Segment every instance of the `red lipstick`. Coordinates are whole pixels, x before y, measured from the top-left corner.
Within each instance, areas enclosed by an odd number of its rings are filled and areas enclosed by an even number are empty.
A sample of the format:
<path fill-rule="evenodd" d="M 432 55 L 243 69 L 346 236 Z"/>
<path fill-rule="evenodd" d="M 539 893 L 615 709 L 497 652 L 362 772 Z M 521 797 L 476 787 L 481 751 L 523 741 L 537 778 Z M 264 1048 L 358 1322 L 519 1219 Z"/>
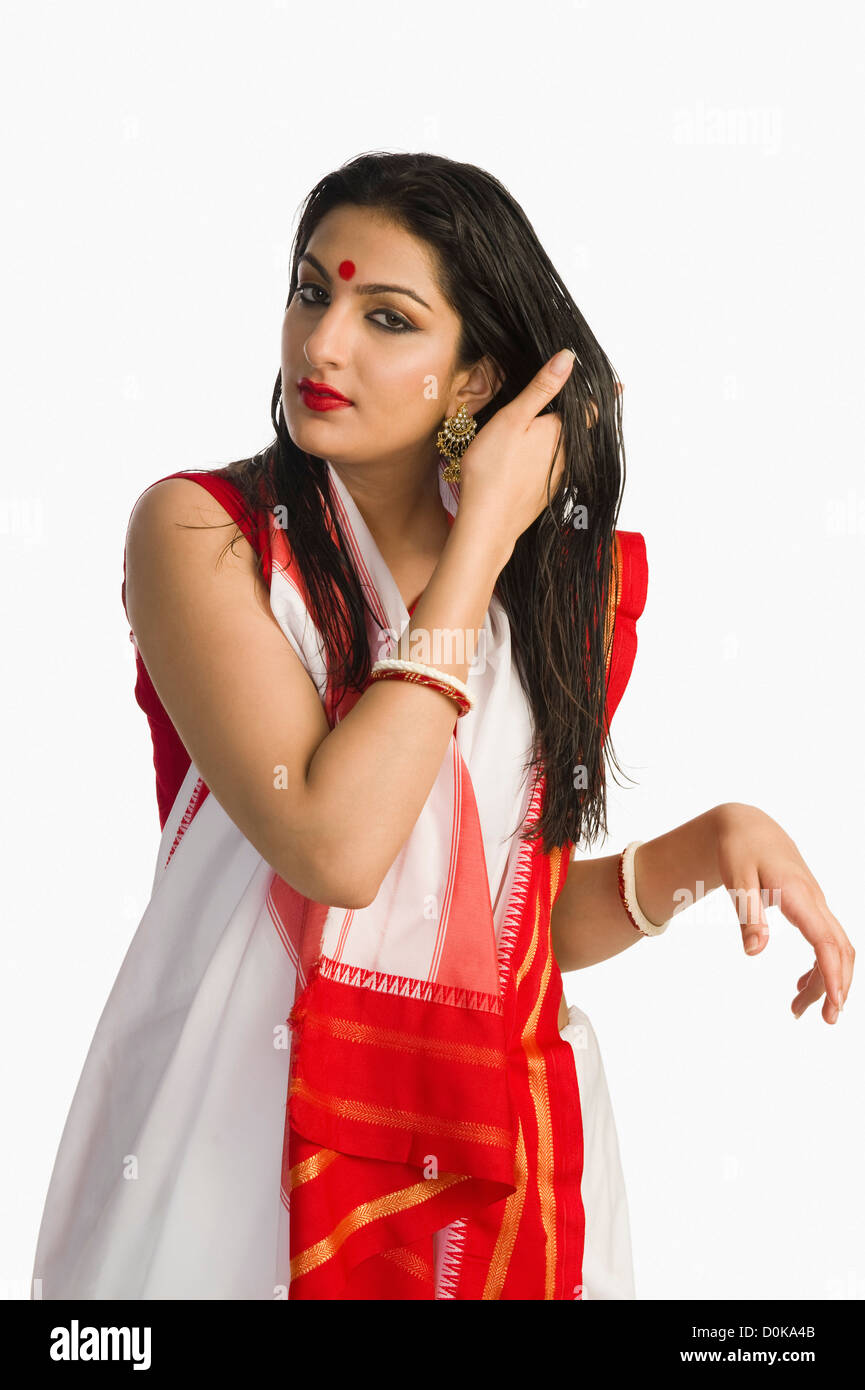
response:
<path fill-rule="evenodd" d="M 314 382 L 305 377 L 298 381 L 297 385 L 302 401 L 307 407 L 317 411 L 323 411 L 343 408 L 354 404 L 347 397 L 326 383 Z"/>

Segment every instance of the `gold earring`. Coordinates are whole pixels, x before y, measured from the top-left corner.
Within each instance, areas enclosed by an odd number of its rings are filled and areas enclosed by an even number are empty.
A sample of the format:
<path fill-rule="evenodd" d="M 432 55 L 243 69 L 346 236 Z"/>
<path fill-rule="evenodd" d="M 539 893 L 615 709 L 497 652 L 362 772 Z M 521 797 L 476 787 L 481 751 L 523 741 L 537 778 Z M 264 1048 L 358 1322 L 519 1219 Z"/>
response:
<path fill-rule="evenodd" d="M 460 460 L 477 432 L 476 421 L 468 412 L 464 402 L 454 416 L 446 418 L 442 427 L 437 434 L 437 447 L 441 456 L 448 461 L 441 475 L 446 482 L 459 483 L 461 474 Z"/>

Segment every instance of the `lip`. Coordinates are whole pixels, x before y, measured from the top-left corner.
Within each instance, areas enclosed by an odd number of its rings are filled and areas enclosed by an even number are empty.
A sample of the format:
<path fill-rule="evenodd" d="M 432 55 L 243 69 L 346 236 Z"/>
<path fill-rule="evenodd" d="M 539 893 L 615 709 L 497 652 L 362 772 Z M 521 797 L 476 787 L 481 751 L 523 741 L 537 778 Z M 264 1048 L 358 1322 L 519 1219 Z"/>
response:
<path fill-rule="evenodd" d="M 304 404 L 313 409 L 319 411 L 327 410 L 351 406 L 352 402 L 334 388 L 324 383 L 313 382 L 307 378 L 301 378 L 297 384 L 299 393 Z"/>

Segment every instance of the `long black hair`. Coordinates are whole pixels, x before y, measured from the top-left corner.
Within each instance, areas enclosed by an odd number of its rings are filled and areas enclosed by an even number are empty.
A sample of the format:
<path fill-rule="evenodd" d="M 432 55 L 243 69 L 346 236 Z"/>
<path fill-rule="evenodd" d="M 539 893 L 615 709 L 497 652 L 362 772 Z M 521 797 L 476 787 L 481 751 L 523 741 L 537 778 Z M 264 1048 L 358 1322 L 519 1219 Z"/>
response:
<path fill-rule="evenodd" d="M 501 369 L 504 380 L 496 395 L 475 417 L 479 431 L 498 409 L 516 396 L 552 355 L 567 344 L 577 352 L 572 372 L 552 406 L 562 418 L 563 477 L 545 509 L 518 539 L 494 589 L 508 616 L 517 670 L 532 710 L 536 746 L 525 768 L 542 765 L 547 780 L 540 819 L 521 838 L 542 840 L 543 850 L 607 835 L 605 756 L 621 771 L 610 746 L 606 715 L 606 682 L 615 607 L 614 534 L 625 476 L 620 397 L 613 368 L 545 252 L 524 211 L 501 182 L 481 168 L 429 153 L 374 152 L 363 153 L 322 178 L 303 203 L 291 254 L 290 302 L 298 283 L 298 262 L 320 220 L 330 211 L 345 204 L 375 210 L 426 243 L 433 254 L 440 291 L 462 322 L 455 370 L 468 369 L 487 354 Z M 370 668 L 363 595 L 332 507 L 326 462 L 303 451 L 292 441 L 279 408 L 283 386 L 279 371 L 270 404 L 275 439 L 257 455 L 220 469 L 237 484 L 251 512 L 280 505 L 287 543 L 300 566 L 337 690 L 364 688 Z M 326 504 L 336 525 L 340 545 L 335 544 L 325 521 Z M 344 602 L 333 603 L 335 584 Z"/>

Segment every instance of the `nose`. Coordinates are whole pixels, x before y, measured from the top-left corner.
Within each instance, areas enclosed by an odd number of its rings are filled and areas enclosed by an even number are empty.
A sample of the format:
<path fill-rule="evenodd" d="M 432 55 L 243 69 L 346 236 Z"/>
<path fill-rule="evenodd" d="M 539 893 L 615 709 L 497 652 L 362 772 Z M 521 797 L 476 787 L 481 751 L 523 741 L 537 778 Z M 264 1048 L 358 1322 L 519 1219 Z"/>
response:
<path fill-rule="evenodd" d="M 315 324 L 305 339 L 304 354 L 311 367 L 343 367 L 349 359 L 352 330 L 348 305 L 331 304 L 322 306 L 317 312 Z"/>

